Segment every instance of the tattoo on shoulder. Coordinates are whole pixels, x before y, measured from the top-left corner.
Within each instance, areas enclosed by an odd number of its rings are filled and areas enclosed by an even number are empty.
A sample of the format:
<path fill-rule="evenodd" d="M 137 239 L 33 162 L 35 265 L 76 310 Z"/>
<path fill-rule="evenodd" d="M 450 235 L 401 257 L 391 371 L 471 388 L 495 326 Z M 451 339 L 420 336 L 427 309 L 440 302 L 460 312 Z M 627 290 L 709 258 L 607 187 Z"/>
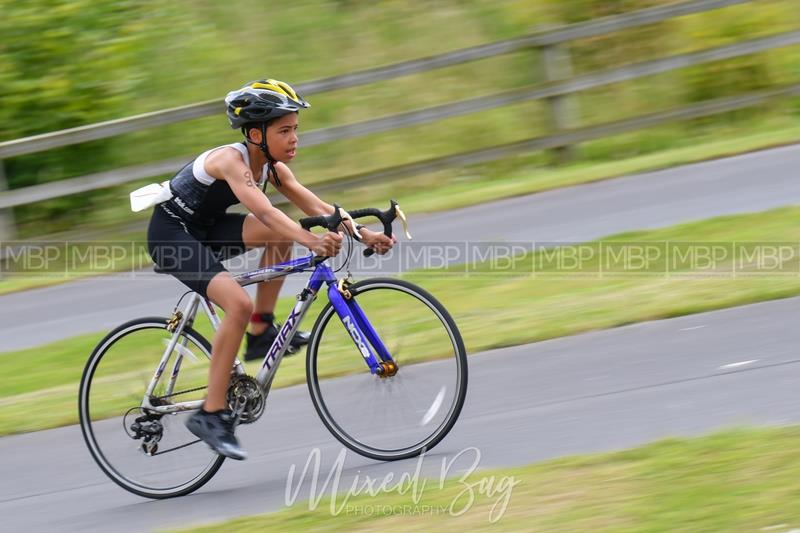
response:
<path fill-rule="evenodd" d="M 253 178 L 252 174 L 249 170 L 244 173 L 244 178 L 245 176 L 247 186 L 252 187 L 256 186 L 255 185 L 252 178 Z"/>

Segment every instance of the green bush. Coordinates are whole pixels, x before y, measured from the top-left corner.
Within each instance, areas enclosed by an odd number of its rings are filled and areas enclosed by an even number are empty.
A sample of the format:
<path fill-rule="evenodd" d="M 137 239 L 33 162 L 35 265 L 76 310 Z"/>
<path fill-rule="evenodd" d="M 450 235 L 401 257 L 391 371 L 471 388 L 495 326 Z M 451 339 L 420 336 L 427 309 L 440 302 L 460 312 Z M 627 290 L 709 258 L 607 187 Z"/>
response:
<path fill-rule="evenodd" d="M 145 76 L 136 67 L 136 58 L 147 53 L 152 36 L 143 23 L 152 2 L 108 0 L 28 0 L 24 2 L 0 0 L 0 33 L 3 37 L 0 43 L 0 140 L 7 140 L 80 126 L 132 114 L 132 100 L 145 82 Z M 43 183 L 113 165 L 113 142 L 92 142 L 11 159 L 5 162 L 9 188 L 16 188 Z M 18 210 L 18 217 L 24 222 L 28 220 L 56 221 L 47 228 L 72 225 L 91 206 L 92 195 L 75 195 Z"/>

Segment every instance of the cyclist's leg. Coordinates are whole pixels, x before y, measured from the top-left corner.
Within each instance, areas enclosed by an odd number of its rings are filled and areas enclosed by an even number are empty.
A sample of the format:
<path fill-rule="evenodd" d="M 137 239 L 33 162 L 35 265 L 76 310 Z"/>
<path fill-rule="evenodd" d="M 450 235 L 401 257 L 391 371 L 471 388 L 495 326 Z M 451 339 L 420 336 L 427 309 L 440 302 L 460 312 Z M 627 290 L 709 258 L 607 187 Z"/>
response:
<path fill-rule="evenodd" d="M 262 224 L 254 215 L 250 214 L 245 218 L 242 228 L 242 240 L 248 249 L 264 247 L 259 266 L 267 266 L 290 260 L 293 243 L 284 239 L 281 235 Z M 258 283 L 254 311 L 262 314 L 273 313 L 278 296 L 283 284 L 283 278 L 279 278 L 266 283 Z M 249 329 L 252 334 L 257 335 L 263 332 L 268 325 L 264 323 L 251 323 Z"/>
<path fill-rule="evenodd" d="M 148 235 L 148 243 L 151 255 L 158 266 L 178 279 L 188 287 L 203 296 L 211 299 L 226 312 L 212 344 L 212 359 L 210 363 L 208 397 L 205 408 L 210 411 L 227 408 L 226 395 L 230 372 L 252 310 L 250 298 L 241 286 L 233 280 L 220 261 L 227 256 L 236 255 L 238 242 L 238 254 L 245 250 L 239 238 L 225 238 L 236 225 L 236 219 L 227 217 L 213 228 L 194 228 L 164 206 L 155 208 Z M 196 237 L 206 231 L 206 238 L 202 242 Z M 238 227 L 240 231 L 244 216 L 239 215 Z"/>
<path fill-rule="evenodd" d="M 187 428 L 219 454 L 238 460 L 246 459 L 247 455 L 234 435 L 235 420 L 228 409 L 227 394 L 233 362 L 237 353 L 247 322 L 252 311 L 252 305 L 249 296 L 227 271 L 220 271 L 213 276 L 205 289 L 204 294 L 222 308 L 226 312 L 213 339 L 208 382 L 207 394 L 202 410 L 195 413 L 186 421 Z"/>
<path fill-rule="evenodd" d="M 186 223 L 166 208 L 156 208 L 148 233 L 149 250 L 155 262 L 165 271 L 173 275 L 191 289 L 217 303 L 225 312 L 220 328 L 213 341 L 211 359 L 209 366 L 209 383 L 207 397 L 202 410 L 195 413 L 186 421 L 187 428 L 196 436 L 204 441 L 219 454 L 240 460 L 246 457 L 234 435 L 234 421 L 227 411 L 226 395 L 233 363 L 249 317 L 252 311 L 252 304 L 248 295 L 233 279 L 220 262 L 220 255 L 197 238 L 207 233 L 207 228 L 197 228 Z"/>
<path fill-rule="evenodd" d="M 204 407 L 208 412 L 227 408 L 226 395 L 229 383 L 231 369 L 253 309 L 252 303 L 248 294 L 232 277 L 226 270 L 215 275 L 208 284 L 206 291 L 208 297 L 225 312 L 212 343 L 212 356 L 209 371 L 209 382 L 207 398 Z"/>

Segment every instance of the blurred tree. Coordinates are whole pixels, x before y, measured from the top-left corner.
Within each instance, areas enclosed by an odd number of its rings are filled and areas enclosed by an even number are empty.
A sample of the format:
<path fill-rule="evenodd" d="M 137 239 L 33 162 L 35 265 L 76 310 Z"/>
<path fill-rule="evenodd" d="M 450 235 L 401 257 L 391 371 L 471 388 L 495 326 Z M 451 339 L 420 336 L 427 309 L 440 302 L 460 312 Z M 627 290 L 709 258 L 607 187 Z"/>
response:
<path fill-rule="evenodd" d="M 688 68 L 679 71 L 686 101 L 693 102 L 754 91 L 775 85 L 777 80 L 764 54 L 753 54 L 741 57 Z M 734 11 L 723 11 L 716 13 L 713 25 L 699 18 L 686 29 L 693 41 L 701 41 L 708 47 L 724 46 L 757 36 L 763 28 L 778 27 L 782 13 L 765 5 L 756 16 L 744 17 Z"/>
<path fill-rule="evenodd" d="M 573 62 L 578 72 L 583 72 L 606 69 L 613 66 L 650 59 L 661 56 L 675 28 L 675 20 L 666 20 L 659 23 L 596 36 L 571 42 L 569 45 L 573 55 Z M 615 15 L 619 15 L 670 3 L 665 0 L 570 0 L 566 1 L 548 0 L 552 4 L 552 9 L 562 24 L 573 24 Z"/>
<path fill-rule="evenodd" d="M 0 140 L 12 139 L 89 124 L 126 115 L 126 101 L 142 81 L 142 76 L 136 71 L 134 57 L 146 49 L 148 35 L 147 26 L 142 22 L 150 2 L 107 0 L 28 0 L 24 2 L 0 0 L 0 36 Z M 10 188 L 17 188 L 94 170 L 109 159 L 110 150 L 108 142 L 93 142 L 11 159 L 5 162 Z M 88 206 L 89 196 L 76 195 L 49 202 L 40 216 L 53 219 L 65 212 Z"/>

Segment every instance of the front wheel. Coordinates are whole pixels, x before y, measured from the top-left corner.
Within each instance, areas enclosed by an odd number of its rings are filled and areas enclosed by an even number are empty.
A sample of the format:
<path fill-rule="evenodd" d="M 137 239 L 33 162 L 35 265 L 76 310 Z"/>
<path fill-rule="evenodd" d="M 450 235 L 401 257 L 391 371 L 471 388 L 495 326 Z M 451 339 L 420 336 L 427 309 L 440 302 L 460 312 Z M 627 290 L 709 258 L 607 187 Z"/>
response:
<path fill-rule="evenodd" d="M 362 356 L 330 303 L 321 312 L 313 328 L 307 351 L 307 381 L 314 406 L 325 425 L 337 439 L 350 449 L 364 456 L 379 460 L 398 460 L 416 456 L 432 448 L 442 440 L 453 427 L 463 406 L 467 387 L 467 356 L 459 331 L 447 310 L 430 293 L 404 280 L 376 278 L 362 281 L 349 287 L 353 299 L 363 311 L 397 366 L 396 374 L 386 377 L 371 374 Z"/>

